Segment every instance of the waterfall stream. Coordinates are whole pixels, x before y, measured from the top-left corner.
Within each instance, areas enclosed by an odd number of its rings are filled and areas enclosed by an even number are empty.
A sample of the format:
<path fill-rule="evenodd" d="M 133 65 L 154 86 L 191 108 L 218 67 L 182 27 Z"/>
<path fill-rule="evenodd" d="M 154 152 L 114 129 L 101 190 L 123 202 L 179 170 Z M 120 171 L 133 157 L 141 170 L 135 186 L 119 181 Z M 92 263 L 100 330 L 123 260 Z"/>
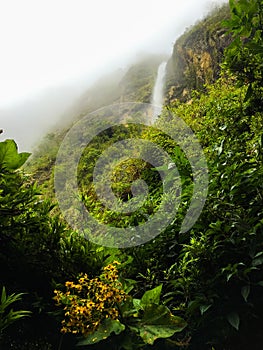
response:
<path fill-rule="evenodd" d="M 153 123 L 156 120 L 162 109 L 163 101 L 164 95 L 163 97 L 164 89 L 165 78 L 166 68 L 166 62 L 162 62 L 159 66 L 158 69 L 157 76 L 154 87 L 152 96 L 152 100 L 151 102 L 153 106 L 153 114 L 152 119 Z"/>

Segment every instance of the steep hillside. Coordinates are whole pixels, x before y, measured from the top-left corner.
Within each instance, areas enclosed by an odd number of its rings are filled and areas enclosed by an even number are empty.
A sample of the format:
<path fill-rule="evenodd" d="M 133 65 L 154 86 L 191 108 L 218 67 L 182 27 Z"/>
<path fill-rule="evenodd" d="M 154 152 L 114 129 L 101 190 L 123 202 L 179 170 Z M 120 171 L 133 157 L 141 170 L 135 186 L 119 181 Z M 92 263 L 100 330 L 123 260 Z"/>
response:
<path fill-rule="evenodd" d="M 225 5 L 217 8 L 203 20 L 187 30 L 174 44 L 172 55 L 167 65 L 167 71 L 166 90 L 167 102 L 177 99 L 184 101 L 191 97 L 191 90 L 195 89 L 204 91 L 204 85 L 212 83 L 219 77 L 220 69 L 220 64 L 223 58 L 224 49 L 230 44 L 231 40 L 230 35 L 226 34 L 226 29 L 222 28 L 221 21 L 229 17 L 229 6 Z"/>
<path fill-rule="evenodd" d="M 184 90 L 171 92 L 171 102 L 163 110 L 154 124 L 149 126 L 140 117 L 149 118 L 149 109 L 132 104 L 108 106 L 78 121 L 64 138 L 67 128 L 64 123 L 56 133 L 47 135 L 33 163 L 35 178 L 44 185 L 40 188 L 33 179 L 20 168 L 28 158 L 29 153 L 19 153 L 14 140 L 0 141 L 0 255 L 2 296 L 0 303 L 0 349 L 5 350 L 71 350 L 83 345 L 85 349 L 146 350 L 262 350 L 263 292 L 263 112 L 262 108 L 263 78 L 263 13 L 262 0 L 230 0 L 231 17 L 224 23 L 232 35 L 232 42 L 224 51 L 223 64 L 219 73 L 219 64 L 223 50 L 222 40 L 227 40 L 224 29 L 211 31 L 218 23 L 219 12 L 194 27 L 178 40 L 182 50 L 182 56 L 173 55 L 167 68 L 171 75 L 173 59 L 182 63 L 171 82 Z M 158 63 L 152 68 L 145 62 L 135 65 L 119 76 L 119 80 L 104 79 L 81 100 L 76 118 L 93 106 L 113 101 L 149 100 L 151 83 Z M 120 123 L 120 116 L 125 117 L 125 124 Z"/>
<path fill-rule="evenodd" d="M 35 178 L 41 183 L 45 183 L 50 180 L 51 173 L 54 162 L 56 158 L 56 153 L 64 136 L 69 129 L 73 121 L 104 106 L 120 102 L 136 102 L 150 103 L 159 64 L 168 58 L 161 54 L 159 55 L 146 55 L 125 70 L 120 69 L 102 77 L 81 96 L 67 113 L 63 116 L 61 125 L 53 132 L 48 134 L 41 142 L 28 163 L 30 170 L 35 174 Z M 172 55 L 168 61 L 166 77 L 166 98 L 168 103 L 176 99 L 186 100 L 190 97 L 192 89 L 204 90 L 204 84 L 208 84 L 214 81 L 218 78 L 220 70 L 220 63 L 223 57 L 224 48 L 229 44 L 230 38 L 222 27 L 221 23 L 223 19 L 229 17 L 229 8 L 227 5 L 216 9 L 204 19 L 186 31 L 175 43 Z"/>
<path fill-rule="evenodd" d="M 65 135 L 75 121 L 87 114 L 97 110 L 102 107 L 120 102 L 137 102 L 150 103 L 154 84 L 156 77 L 159 64 L 166 58 L 164 55 L 148 55 L 143 57 L 132 65 L 125 71 L 120 69 L 102 77 L 80 97 L 68 111 L 62 117 L 61 124 L 56 127 L 58 128 L 44 137 L 35 150 L 33 155 L 27 163 L 30 172 L 33 172 L 36 180 L 41 184 L 49 182 L 59 146 Z"/>

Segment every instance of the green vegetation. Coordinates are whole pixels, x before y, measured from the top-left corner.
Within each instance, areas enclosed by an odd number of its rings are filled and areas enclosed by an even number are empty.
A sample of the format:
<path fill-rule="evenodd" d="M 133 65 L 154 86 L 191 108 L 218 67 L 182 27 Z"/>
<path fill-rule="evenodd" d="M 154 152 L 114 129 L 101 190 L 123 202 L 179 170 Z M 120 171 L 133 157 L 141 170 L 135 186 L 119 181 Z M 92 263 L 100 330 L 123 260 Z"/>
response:
<path fill-rule="evenodd" d="M 263 79 L 262 72 L 263 50 L 262 46 L 263 24 L 263 4 L 261 0 L 230 1 L 230 7 L 232 12 L 232 16 L 230 20 L 225 22 L 225 24 L 229 29 L 234 39 L 232 43 L 226 50 L 226 66 L 237 75 L 237 78 L 240 85 L 244 84 L 248 85 L 247 90 L 246 99 L 253 99 L 252 107 L 262 111 L 262 85 Z"/>
<path fill-rule="evenodd" d="M 68 281 L 65 284 L 67 292 L 55 291 L 56 296 L 54 298 L 58 303 L 58 305 L 64 304 L 65 315 L 66 319 L 62 321 L 61 333 L 83 334 L 83 339 L 78 342 L 78 346 L 92 345 L 102 341 L 104 342 L 104 346 L 108 346 L 118 349 L 126 348 L 139 349 L 148 344 L 152 345 L 159 338 L 167 338 L 182 330 L 186 327 L 186 323 L 182 318 L 172 315 L 169 309 L 165 306 L 160 304 L 161 285 L 151 290 L 145 292 L 141 299 L 136 299 L 129 296 L 128 291 L 132 290 L 132 284 L 136 282 L 131 280 L 128 286 L 122 283 L 118 279 L 118 271 L 116 267 L 119 263 L 115 261 L 104 267 L 103 272 L 98 278 L 91 279 L 85 274 L 80 276 L 77 284 Z M 122 333 L 120 337 L 111 337 L 112 331 L 117 335 Z"/>
<path fill-rule="evenodd" d="M 0 342 L 2 338 L 4 330 L 10 326 L 13 323 L 18 320 L 22 318 L 30 315 L 30 311 L 23 310 L 19 310 L 15 311 L 12 309 L 10 309 L 10 306 L 16 302 L 21 300 L 23 293 L 7 295 L 6 291 L 4 286 L 2 289 L 1 297 L 0 312 Z"/>
<path fill-rule="evenodd" d="M 262 348 L 263 302 L 263 123 L 262 98 L 262 28 L 263 0 L 230 0 L 230 17 L 221 26 L 227 27 L 233 40 L 226 50 L 220 74 L 214 82 L 207 82 L 204 88 L 190 91 L 185 103 L 175 98 L 167 105 L 154 127 L 141 127 L 131 124 L 110 128 L 96 136 L 83 153 L 77 170 L 82 199 L 95 218 L 114 227 L 126 227 L 143 223 L 158 210 L 163 195 L 162 180 L 152 165 L 145 161 L 130 159 L 117 164 L 112 174 L 112 191 L 124 203 L 133 197 L 131 183 L 142 178 L 148 185 L 149 192 L 143 207 L 133 213 L 119 215 L 105 208 L 97 198 L 92 182 L 93 167 L 101 153 L 119 140 L 134 138 L 153 141 L 168 153 L 177 167 L 182 186 L 181 201 L 175 218 L 160 235 L 140 246 L 121 249 L 103 247 L 90 242 L 67 226 L 59 211 L 53 191 L 53 169 L 56 153 L 65 131 L 47 136 L 46 147 L 30 165 L 34 171 L 33 178 L 20 169 L 30 154 L 18 153 L 15 141 L 7 140 L 0 143 L 0 253 L 2 298 L 0 306 L 0 332 L 7 324 L 1 340 L 3 349 L 85 349 L 137 349 L 242 350 Z M 189 232 L 179 233 L 193 194 L 193 175 L 190 162 L 178 144 L 157 127 L 174 128 L 177 116 L 193 129 L 203 148 L 209 169 L 209 184 L 207 200 L 199 218 Z M 17 300 L 17 310 L 27 310 L 31 312 L 13 311 L 6 307 Z M 143 156 L 143 149 L 138 149 L 138 155 Z"/>

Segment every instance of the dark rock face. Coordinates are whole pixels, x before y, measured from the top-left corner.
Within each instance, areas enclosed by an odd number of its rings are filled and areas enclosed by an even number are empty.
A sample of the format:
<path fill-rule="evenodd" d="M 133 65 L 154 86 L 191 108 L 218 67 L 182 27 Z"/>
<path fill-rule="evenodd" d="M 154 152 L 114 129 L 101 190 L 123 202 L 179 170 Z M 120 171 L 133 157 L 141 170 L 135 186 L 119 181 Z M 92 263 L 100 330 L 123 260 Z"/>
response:
<path fill-rule="evenodd" d="M 167 103 L 177 99 L 184 101 L 191 99 L 191 90 L 205 91 L 205 84 L 211 84 L 219 77 L 220 69 L 220 65 L 222 62 L 224 50 L 230 43 L 231 39 L 230 35 L 226 33 L 226 29 L 224 29 L 221 22 L 229 16 L 229 7 L 227 5 L 214 10 L 208 17 L 201 21 L 187 31 L 175 42 L 172 55 L 167 65 L 166 92 Z"/>

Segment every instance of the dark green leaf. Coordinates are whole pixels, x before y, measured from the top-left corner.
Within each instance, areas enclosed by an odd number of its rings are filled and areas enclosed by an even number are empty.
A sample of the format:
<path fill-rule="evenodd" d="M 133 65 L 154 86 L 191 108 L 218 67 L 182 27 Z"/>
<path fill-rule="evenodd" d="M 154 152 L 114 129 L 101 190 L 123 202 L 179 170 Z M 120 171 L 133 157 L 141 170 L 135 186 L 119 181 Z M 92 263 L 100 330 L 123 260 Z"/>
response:
<path fill-rule="evenodd" d="M 117 320 L 107 319 L 106 318 L 103 322 L 95 332 L 89 335 L 84 339 L 79 341 L 76 346 L 82 346 L 94 344 L 109 337 L 111 333 L 115 333 L 117 335 L 124 331 L 125 327 L 124 325 Z"/>
<path fill-rule="evenodd" d="M 234 312 L 230 313 L 227 317 L 228 321 L 232 327 L 233 327 L 237 330 L 239 330 L 240 319 L 239 316 L 236 312 Z"/>
<path fill-rule="evenodd" d="M 140 336 L 146 344 L 153 344 L 156 339 L 161 338 L 167 338 L 173 336 L 177 332 L 181 332 L 186 326 L 186 322 L 180 317 L 172 315 L 170 311 L 166 306 L 162 305 L 157 306 L 155 305 L 151 305 L 146 308 L 144 315 L 141 321 L 137 326 L 137 330 Z"/>
<path fill-rule="evenodd" d="M 250 293 L 250 286 L 248 285 L 243 287 L 242 286 L 241 293 L 241 294 L 246 302 L 247 302 L 247 299 Z"/>
<path fill-rule="evenodd" d="M 249 84 L 247 91 L 245 96 L 244 101 L 245 102 L 252 96 L 253 92 L 252 84 Z"/>
<path fill-rule="evenodd" d="M 200 308 L 201 315 L 202 315 L 213 305 L 211 304 L 207 305 L 201 305 Z"/>

